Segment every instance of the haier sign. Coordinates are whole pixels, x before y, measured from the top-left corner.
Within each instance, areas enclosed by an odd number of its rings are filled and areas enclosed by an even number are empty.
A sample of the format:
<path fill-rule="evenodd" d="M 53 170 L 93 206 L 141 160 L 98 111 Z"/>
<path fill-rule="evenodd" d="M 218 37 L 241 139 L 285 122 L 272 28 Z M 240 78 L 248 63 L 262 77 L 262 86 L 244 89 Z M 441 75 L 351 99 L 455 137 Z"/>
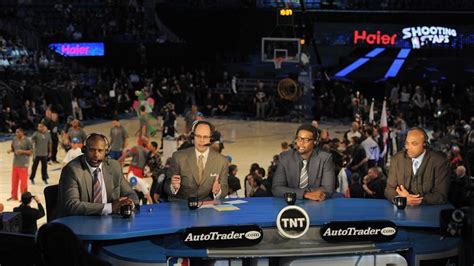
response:
<path fill-rule="evenodd" d="M 378 30 L 374 33 L 368 32 L 365 30 L 360 31 L 356 30 L 354 32 L 354 44 L 365 43 L 371 45 L 391 45 L 391 46 L 395 45 L 397 34 L 384 34 L 379 30 Z"/>
<path fill-rule="evenodd" d="M 96 43 L 87 43 L 84 42 L 80 43 L 55 43 L 49 44 L 49 48 L 53 50 L 57 53 L 64 56 L 71 57 L 94 56 L 104 56 L 104 43 L 100 42 Z"/>

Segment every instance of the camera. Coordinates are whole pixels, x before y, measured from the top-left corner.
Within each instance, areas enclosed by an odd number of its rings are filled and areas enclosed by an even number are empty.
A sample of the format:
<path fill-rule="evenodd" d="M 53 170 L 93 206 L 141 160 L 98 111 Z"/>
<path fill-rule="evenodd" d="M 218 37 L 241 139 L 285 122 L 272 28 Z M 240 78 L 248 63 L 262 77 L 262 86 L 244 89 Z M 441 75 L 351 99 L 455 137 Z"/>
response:
<path fill-rule="evenodd" d="M 449 209 L 445 209 L 440 212 L 440 232 L 443 237 L 469 237 L 472 233 L 472 216 L 471 211 L 469 207 L 461 207 L 463 208 Z"/>

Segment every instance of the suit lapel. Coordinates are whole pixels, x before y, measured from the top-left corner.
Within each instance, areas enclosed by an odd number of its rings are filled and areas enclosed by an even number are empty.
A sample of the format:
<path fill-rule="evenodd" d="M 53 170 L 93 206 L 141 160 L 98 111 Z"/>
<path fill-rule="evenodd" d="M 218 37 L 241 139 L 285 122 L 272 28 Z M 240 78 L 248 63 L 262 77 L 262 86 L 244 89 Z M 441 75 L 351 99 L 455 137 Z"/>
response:
<path fill-rule="evenodd" d="M 197 159 L 195 153 L 195 149 L 193 148 L 191 149 L 189 149 L 187 157 L 187 162 L 191 170 L 192 174 L 193 177 L 196 183 L 198 183 L 198 174 L 197 163 Z"/>
<path fill-rule="evenodd" d="M 205 182 L 211 174 L 211 168 L 212 160 L 214 160 L 214 155 L 212 151 L 210 149 L 209 152 L 207 160 L 204 168 L 203 175 L 202 179 L 200 184 L 206 183 Z M 217 174 L 219 174 L 218 172 Z"/>
<path fill-rule="evenodd" d="M 83 178 L 81 179 L 85 180 L 85 184 L 87 192 L 87 200 L 90 202 L 92 199 L 93 198 L 92 193 L 92 176 L 87 165 L 85 157 L 84 156 L 81 158 L 81 162 L 83 171 Z"/>
<path fill-rule="evenodd" d="M 427 149 L 422 162 L 418 169 L 416 176 L 420 178 L 424 177 L 423 176 L 424 171 L 425 173 L 426 167 L 430 159 L 430 156 L 431 154 Z M 423 180 L 421 178 L 420 180 L 421 185 L 423 182 Z"/>
<path fill-rule="evenodd" d="M 104 179 L 107 195 L 107 202 L 112 202 L 111 197 L 112 197 L 113 187 L 113 181 L 112 174 L 109 167 L 106 167 L 106 165 L 104 162 L 102 165 L 103 180 Z"/>
<path fill-rule="evenodd" d="M 299 188 L 300 184 L 299 185 L 301 172 L 302 161 L 301 157 L 297 151 L 293 151 L 295 152 L 293 153 L 296 163 L 294 171 L 295 171 L 296 177 L 297 178 L 292 178 L 290 175 L 290 180 L 288 183 L 294 182 L 293 185 L 293 187 L 295 187 Z M 308 174 L 309 176 L 309 171 Z"/>
<path fill-rule="evenodd" d="M 411 158 L 409 158 L 405 153 L 404 157 L 405 161 L 404 165 L 403 174 L 404 181 L 403 183 L 406 189 L 409 189 L 411 185 L 410 183 L 413 176 L 412 163 Z"/>
<path fill-rule="evenodd" d="M 309 188 L 315 181 L 317 172 L 318 172 L 319 163 L 317 158 L 318 152 L 319 151 L 313 150 L 313 152 L 312 152 L 308 170 L 308 184 Z M 318 184 L 315 185 L 318 186 Z"/>

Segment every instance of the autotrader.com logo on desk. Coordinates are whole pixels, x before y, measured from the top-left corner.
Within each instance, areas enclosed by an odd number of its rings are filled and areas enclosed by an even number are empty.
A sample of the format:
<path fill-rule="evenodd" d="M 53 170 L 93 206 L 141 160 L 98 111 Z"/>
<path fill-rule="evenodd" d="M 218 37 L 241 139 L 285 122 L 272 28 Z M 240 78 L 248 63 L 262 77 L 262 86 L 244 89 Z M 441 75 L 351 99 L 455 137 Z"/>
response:
<path fill-rule="evenodd" d="M 373 220 L 369 221 L 336 221 L 325 224 L 320 231 L 321 237 L 328 242 L 337 242 L 372 241 L 389 241 L 394 239 L 397 233 L 397 227 L 393 222 L 384 220 Z"/>
<path fill-rule="evenodd" d="M 183 236 L 183 240 L 186 245 L 192 248 L 201 248 L 224 247 L 228 247 L 251 246 L 259 243 L 263 237 L 263 231 L 258 225 L 242 225 L 240 226 L 227 226 L 205 227 L 201 227 L 187 228 Z"/>

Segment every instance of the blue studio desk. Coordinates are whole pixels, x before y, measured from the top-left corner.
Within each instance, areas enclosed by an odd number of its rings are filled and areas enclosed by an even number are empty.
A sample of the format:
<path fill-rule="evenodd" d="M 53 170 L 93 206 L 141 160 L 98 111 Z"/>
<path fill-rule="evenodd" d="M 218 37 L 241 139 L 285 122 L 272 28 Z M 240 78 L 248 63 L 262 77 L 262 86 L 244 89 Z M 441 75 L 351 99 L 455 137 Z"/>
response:
<path fill-rule="evenodd" d="M 226 265 L 243 265 L 242 261 L 251 261 L 255 265 L 313 265 L 317 262 L 332 265 L 371 265 L 392 263 L 392 265 L 423 265 L 424 261 L 457 256 L 460 241 L 456 238 L 440 239 L 439 228 L 439 214 L 442 209 L 450 209 L 452 205 L 441 205 L 408 207 L 402 211 L 398 210 L 386 200 L 351 199 L 339 198 L 318 202 L 297 199 L 296 205 L 306 210 L 310 219 L 310 230 L 300 239 L 283 239 L 276 231 L 276 218 L 279 212 L 286 204 L 282 198 L 245 198 L 246 203 L 236 205 L 240 210 L 220 212 L 211 208 L 202 208 L 192 211 L 188 209 L 186 202 L 165 203 L 142 206 L 140 212 L 127 219 L 117 215 L 103 216 L 74 216 L 61 218 L 54 221 L 67 225 L 83 240 L 92 245 L 99 255 L 114 264 L 127 265 L 166 265 L 168 257 L 183 258 L 189 257 L 209 260 L 224 261 Z M 232 248 L 192 249 L 183 244 L 182 234 L 186 228 L 195 227 L 237 225 L 247 225 L 256 224 L 263 229 L 263 240 L 256 246 Z M 371 242 L 329 243 L 321 239 L 318 228 L 330 221 L 363 221 L 365 220 L 389 220 L 395 223 L 398 228 L 398 234 L 394 240 L 387 242 Z"/>

